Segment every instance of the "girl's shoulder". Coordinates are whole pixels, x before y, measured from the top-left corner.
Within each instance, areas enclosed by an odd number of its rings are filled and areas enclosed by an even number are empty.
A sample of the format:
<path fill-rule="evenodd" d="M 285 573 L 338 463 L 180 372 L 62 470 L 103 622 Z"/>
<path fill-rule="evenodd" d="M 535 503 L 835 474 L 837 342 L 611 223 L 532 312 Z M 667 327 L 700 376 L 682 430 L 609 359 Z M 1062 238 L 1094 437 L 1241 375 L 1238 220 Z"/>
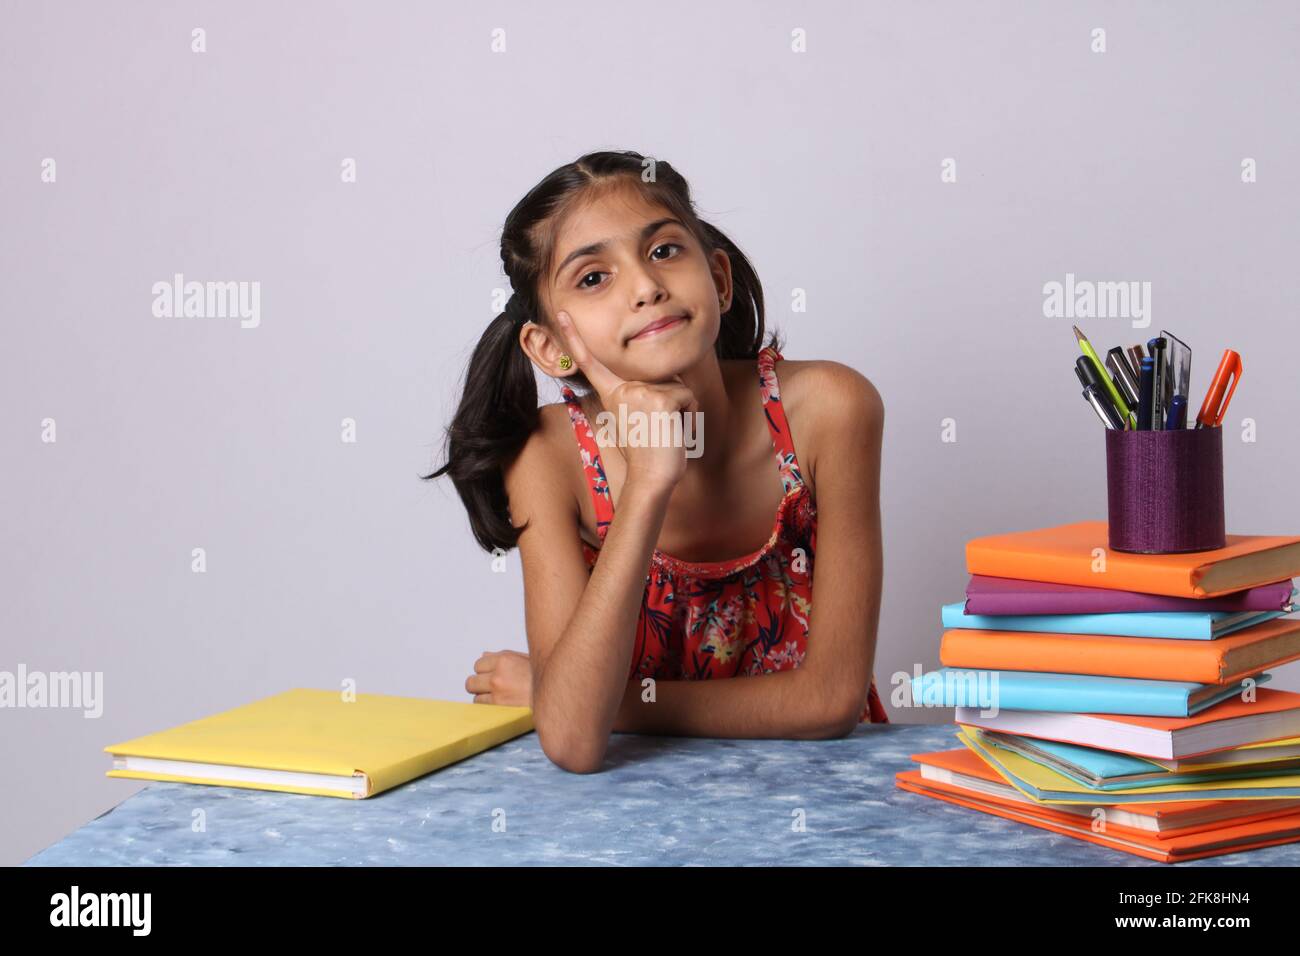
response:
<path fill-rule="evenodd" d="M 538 424 L 511 461 L 505 464 L 503 471 L 508 496 L 515 498 L 520 490 L 527 489 L 534 494 L 544 487 L 549 495 L 557 495 L 566 502 L 571 500 L 577 515 L 582 487 L 583 472 L 576 438 L 566 404 L 561 402 L 539 406 Z"/>
<path fill-rule="evenodd" d="M 565 402 L 541 405 L 538 410 L 537 425 L 516 454 L 513 460 L 506 465 L 507 469 L 517 467 L 526 461 L 536 463 L 545 459 L 554 460 L 561 446 L 561 441 L 567 434 L 569 442 L 573 443 L 572 427 Z"/>
<path fill-rule="evenodd" d="M 868 378 L 854 368 L 834 360 L 799 360 L 780 358 L 774 364 L 774 371 L 779 383 L 782 403 L 788 407 L 800 403 L 809 395 L 815 406 L 821 391 L 831 389 L 831 395 L 821 397 L 842 400 L 857 393 L 857 397 L 879 400 L 879 394 Z M 754 359 L 729 359 L 722 363 L 742 373 L 754 368 Z"/>
<path fill-rule="evenodd" d="M 578 440 L 568 404 L 562 400 L 558 402 L 542 405 L 539 409 L 539 424 L 530 440 L 546 446 L 548 456 L 552 462 L 564 462 L 565 470 L 581 476 L 582 472 Z M 580 404 L 585 410 L 586 405 L 580 397 Z"/>
<path fill-rule="evenodd" d="M 837 442 L 846 433 L 857 434 L 883 426 L 883 400 L 871 380 L 854 368 L 834 360 L 799 360 L 781 359 L 774 365 L 782 407 L 805 478 L 815 497 L 817 464 L 820 457 L 833 453 Z"/>
<path fill-rule="evenodd" d="M 826 404 L 838 404 L 846 401 L 857 403 L 856 407 L 884 405 L 879 394 L 871 380 L 854 368 L 834 360 L 797 360 L 781 359 L 774 366 L 780 384 L 783 404 L 789 405 L 792 399 L 809 400 L 816 408 Z"/>

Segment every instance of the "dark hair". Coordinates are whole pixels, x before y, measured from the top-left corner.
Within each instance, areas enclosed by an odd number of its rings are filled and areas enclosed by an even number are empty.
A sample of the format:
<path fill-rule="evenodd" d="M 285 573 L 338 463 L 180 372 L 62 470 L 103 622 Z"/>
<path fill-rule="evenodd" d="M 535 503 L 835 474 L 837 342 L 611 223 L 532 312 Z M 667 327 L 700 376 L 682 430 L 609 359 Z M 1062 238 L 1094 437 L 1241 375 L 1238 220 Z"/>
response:
<path fill-rule="evenodd" d="M 444 438 L 448 461 L 432 474 L 419 476 L 427 480 L 449 474 L 468 512 L 472 533 L 484 550 L 515 548 L 521 530 L 510 519 L 503 469 L 521 449 L 540 421 L 533 364 L 519 344 L 519 329 L 529 320 L 555 331 L 555 325 L 540 304 L 539 283 L 548 274 L 555 249 L 556 226 L 565 213 L 607 189 L 633 184 L 647 201 L 667 209 L 681 220 L 707 252 L 721 247 L 730 259 L 733 289 L 730 308 L 722 315 L 715 351 L 719 359 L 757 359 L 764 335 L 764 305 L 760 282 L 749 260 L 723 232 L 697 217 L 687 181 L 667 162 L 630 151 L 597 151 L 555 169 L 525 195 L 506 217 L 501 240 L 501 260 L 513 291 L 505 309 L 490 322 L 474 350 L 465 375 L 462 398 Z M 586 393 L 592 386 L 579 371 L 564 380 Z M 779 337 L 774 333 L 768 343 L 780 350 Z"/>

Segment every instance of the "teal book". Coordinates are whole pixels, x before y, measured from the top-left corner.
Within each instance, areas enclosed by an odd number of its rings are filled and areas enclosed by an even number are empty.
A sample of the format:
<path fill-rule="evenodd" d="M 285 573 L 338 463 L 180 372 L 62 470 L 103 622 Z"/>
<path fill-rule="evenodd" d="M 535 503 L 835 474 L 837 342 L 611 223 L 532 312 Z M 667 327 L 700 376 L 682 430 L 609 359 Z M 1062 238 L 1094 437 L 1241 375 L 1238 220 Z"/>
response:
<path fill-rule="evenodd" d="M 1234 612 L 1230 611 L 1143 612 L 1053 615 L 1036 614 L 1018 615 L 983 615 L 966 613 L 964 601 L 942 606 L 941 619 L 944 628 L 983 629 L 1048 633 L 1087 634 L 1197 640 L 1211 640 L 1284 615 L 1284 610 Z"/>
<path fill-rule="evenodd" d="M 944 667 L 910 679 L 913 706 L 964 707 L 987 710 L 996 705 L 997 709 L 1171 717 L 1190 717 L 1242 691 L 1239 681 L 1225 685 L 1119 677 L 1008 670 L 973 670 Z M 1257 685 L 1272 679 L 1267 672 L 1252 676 Z"/>
<path fill-rule="evenodd" d="M 1152 761 L 1136 756 L 1066 743 L 976 729 L 975 734 L 982 742 L 1023 756 L 1094 789 L 1105 790 L 1160 786 L 1216 780 L 1277 776 L 1283 769 L 1296 773 L 1299 758 L 1246 766 L 1228 766 L 1200 772 L 1172 772 Z"/>
<path fill-rule="evenodd" d="M 1020 754 L 995 746 L 964 729 L 959 729 L 958 738 L 981 757 L 1001 776 L 1023 793 L 1038 801 L 1095 805 L 1236 799 L 1241 800 L 1300 798 L 1300 773 L 1280 767 L 1266 775 L 1245 778 L 1219 776 L 1208 780 L 1203 777 L 1194 782 L 1162 784 L 1150 789 L 1140 787 L 1121 790 L 1097 789 L 1081 783 L 1056 769 L 1033 761 Z"/>

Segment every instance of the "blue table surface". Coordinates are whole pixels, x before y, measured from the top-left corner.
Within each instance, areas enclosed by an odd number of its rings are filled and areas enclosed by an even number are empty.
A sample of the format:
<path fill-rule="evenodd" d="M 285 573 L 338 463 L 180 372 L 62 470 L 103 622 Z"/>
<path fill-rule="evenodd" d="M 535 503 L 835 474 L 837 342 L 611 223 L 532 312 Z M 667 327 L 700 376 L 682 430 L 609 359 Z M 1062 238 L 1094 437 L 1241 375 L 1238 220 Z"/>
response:
<path fill-rule="evenodd" d="M 159 865 L 710 865 L 1163 866 L 1143 858 L 897 789 L 895 772 L 917 767 L 910 754 L 959 748 L 954 725 L 861 725 L 848 737 L 832 740 L 735 740 L 614 734 L 601 772 L 575 775 L 550 763 L 533 732 L 364 801 L 157 781 L 28 860 L 28 866 Z M 1177 866 L 1300 865 L 1300 844 L 1288 844 L 1182 863 Z"/>

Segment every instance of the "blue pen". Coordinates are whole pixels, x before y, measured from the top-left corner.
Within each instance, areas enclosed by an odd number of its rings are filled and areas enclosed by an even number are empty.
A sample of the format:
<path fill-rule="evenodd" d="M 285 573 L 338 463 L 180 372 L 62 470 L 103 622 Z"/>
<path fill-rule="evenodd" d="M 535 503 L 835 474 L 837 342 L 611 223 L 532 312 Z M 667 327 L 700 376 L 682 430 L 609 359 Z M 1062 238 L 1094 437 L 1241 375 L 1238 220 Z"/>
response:
<path fill-rule="evenodd" d="M 1141 369 L 1139 383 L 1139 401 L 1137 423 L 1137 430 L 1151 430 L 1152 413 L 1153 409 L 1154 359 L 1148 356 L 1141 359 Z"/>
<path fill-rule="evenodd" d="M 1166 426 L 1167 430 L 1184 429 L 1186 422 L 1187 399 L 1181 395 L 1174 395 L 1171 401 Z"/>

